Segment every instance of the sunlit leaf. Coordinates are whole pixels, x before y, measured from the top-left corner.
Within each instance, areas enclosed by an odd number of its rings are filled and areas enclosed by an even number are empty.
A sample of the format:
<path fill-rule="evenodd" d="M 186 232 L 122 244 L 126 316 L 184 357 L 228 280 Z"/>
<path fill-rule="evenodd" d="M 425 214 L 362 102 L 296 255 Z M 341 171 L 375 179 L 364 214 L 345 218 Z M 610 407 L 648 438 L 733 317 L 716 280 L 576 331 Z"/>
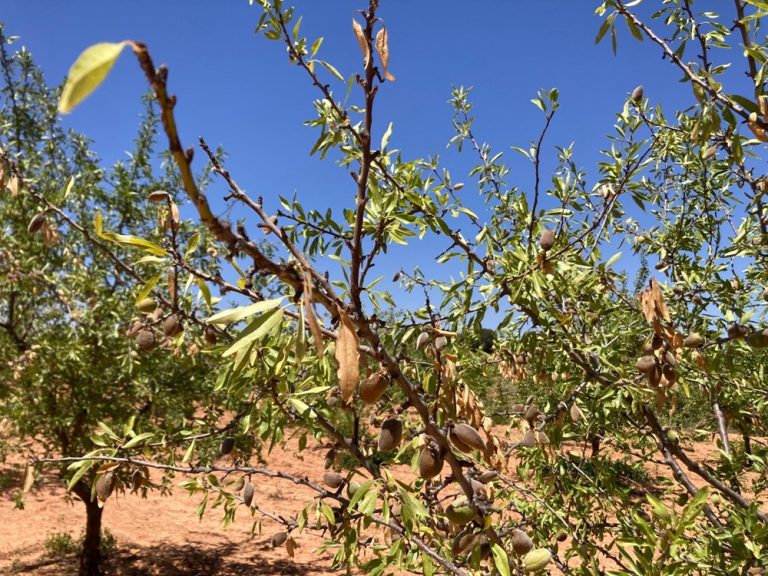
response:
<path fill-rule="evenodd" d="M 99 43 L 91 46 L 82 52 L 70 69 L 60 98 L 58 108 L 60 113 L 64 114 L 68 113 L 94 90 L 98 87 L 107 75 L 124 48 L 128 43 L 124 41 L 119 43 Z"/>

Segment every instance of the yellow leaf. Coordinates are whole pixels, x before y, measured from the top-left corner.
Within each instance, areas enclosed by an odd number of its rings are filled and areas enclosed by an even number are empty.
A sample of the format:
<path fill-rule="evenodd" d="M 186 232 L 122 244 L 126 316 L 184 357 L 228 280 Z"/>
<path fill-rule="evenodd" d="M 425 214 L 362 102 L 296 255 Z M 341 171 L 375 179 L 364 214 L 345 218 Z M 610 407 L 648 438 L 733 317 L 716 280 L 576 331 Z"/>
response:
<path fill-rule="evenodd" d="M 335 355 L 338 365 L 339 388 L 343 400 L 348 403 L 354 394 L 357 387 L 359 376 L 359 340 L 354 325 L 349 317 L 343 309 L 338 308 L 340 323 L 337 339 Z"/>
<path fill-rule="evenodd" d="M 63 114 L 68 113 L 94 90 L 104 79 L 127 43 L 126 41 L 118 43 L 100 43 L 92 45 L 81 53 L 70 69 L 59 102 L 58 111 Z"/>
<path fill-rule="evenodd" d="M 388 33 L 385 26 L 376 34 L 376 49 L 380 59 L 385 79 L 393 82 L 396 78 L 388 71 L 389 65 Z"/>
<path fill-rule="evenodd" d="M 368 66 L 370 59 L 370 50 L 367 42 L 365 36 L 364 32 L 361 25 L 354 19 L 352 24 L 354 32 L 362 53 L 364 57 L 364 62 L 366 67 Z"/>

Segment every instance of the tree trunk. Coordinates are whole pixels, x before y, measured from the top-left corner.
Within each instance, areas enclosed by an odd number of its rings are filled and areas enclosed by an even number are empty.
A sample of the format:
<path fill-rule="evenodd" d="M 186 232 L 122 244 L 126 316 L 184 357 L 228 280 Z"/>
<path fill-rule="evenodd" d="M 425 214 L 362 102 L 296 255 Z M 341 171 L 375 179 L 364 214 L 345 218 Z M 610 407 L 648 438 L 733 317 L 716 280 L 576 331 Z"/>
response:
<path fill-rule="evenodd" d="M 82 548 L 80 554 L 80 559 L 79 576 L 102 576 L 101 563 L 101 526 L 103 509 L 99 507 L 96 500 L 91 501 L 91 491 L 89 485 L 79 482 L 75 487 L 74 492 L 79 496 L 86 506 L 86 526 L 85 535 Z"/>

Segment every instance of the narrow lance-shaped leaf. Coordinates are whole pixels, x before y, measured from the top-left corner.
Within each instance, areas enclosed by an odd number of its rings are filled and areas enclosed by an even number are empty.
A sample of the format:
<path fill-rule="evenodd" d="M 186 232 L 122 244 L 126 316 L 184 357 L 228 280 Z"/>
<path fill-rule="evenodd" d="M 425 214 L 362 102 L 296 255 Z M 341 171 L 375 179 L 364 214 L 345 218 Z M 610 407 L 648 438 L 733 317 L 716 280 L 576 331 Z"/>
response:
<path fill-rule="evenodd" d="M 321 357 L 324 353 L 324 343 L 321 328 L 313 309 L 312 308 L 312 282 L 309 274 L 305 271 L 304 278 L 304 288 L 303 297 L 304 307 L 306 311 L 307 321 L 310 328 L 318 357 Z"/>
<path fill-rule="evenodd" d="M 221 324 L 223 325 L 237 322 L 257 313 L 271 310 L 278 307 L 284 298 L 284 297 L 262 301 L 247 306 L 230 309 L 218 313 L 208 318 L 205 323 L 212 324 Z"/>
<path fill-rule="evenodd" d="M 343 309 L 339 308 L 340 322 L 336 345 L 336 352 L 335 356 L 338 363 L 338 374 L 340 391 L 343 400 L 348 403 L 354 394 L 358 383 L 359 375 L 359 340 L 354 325 L 349 317 Z"/>
<path fill-rule="evenodd" d="M 256 340 L 268 334 L 279 325 L 283 317 L 283 309 L 281 308 L 267 313 L 254 320 L 240 335 L 239 339 L 228 349 L 223 354 L 224 357 L 230 356 L 234 354 L 248 346 Z"/>
<path fill-rule="evenodd" d="M 98 87 L 107 75 L 118 57 L 128 42 L 117 43 L 100 43 L 92 45 L 81 53 L 70 69 L 59 101 L 58 111 L 63 114 L 68 113 L 94 90 Z"/>
<path fill-rule="evenodd" d="M 505 550 L 500 545 L 493 543 L 491 549 L 494 561 L 494 565 L 502 576 L 510 576 L 510 570 L 508 556 Z"/>

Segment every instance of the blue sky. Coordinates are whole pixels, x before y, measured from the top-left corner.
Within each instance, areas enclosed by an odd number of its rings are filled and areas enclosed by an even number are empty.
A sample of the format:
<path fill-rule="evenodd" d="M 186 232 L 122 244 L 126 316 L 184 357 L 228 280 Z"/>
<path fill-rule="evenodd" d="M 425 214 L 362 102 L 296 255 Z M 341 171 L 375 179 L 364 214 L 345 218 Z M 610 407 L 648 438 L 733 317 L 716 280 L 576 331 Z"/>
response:
<path fill-rule="evenodd" d="M 667 110 L 688 106 L 693 97 L 675 69 L 660 58 L 659 50 L 647 42 L 637 43 L 620 25 L 619 52 L 614 58 L 609 43 L 593 44 L 601 20 L 592 13 L 598 2 L 555 0 L 429 0 L 382 0 L 379 12 L 390 32 L 391 70 L 398 79 L 381 87 L 377 102 L 374 142 L 392 120 L 395 129 L 390 146 L 402 150 L 406 159 L 446 152 L 445 145 L 452 134 L 448 101 L 452 85 L 473 86 L 477 137 L 503 152 L 512 171 L 508 180 L 529 191 L 533 169 L 509 146 L 527 146 L 542 127 L 542 114 L 529 102 L 539 88 L 559 88 L 561 109 L 545 145 L 543 173 L 553 164 L 554 146 L 576 143 L 576 160 L 593 178 L 600 151 L 629 92 L 640 83 L 653 103 L 661 102 Z M 156 62 L 170 66 L 170 90 L 178 96 L 177 117 L 184 145 L 194 144 L 198 136 L 227 149 L 229 171 L 250 194 L 264 196 L 268 208 L 277 209 L 276 194 L 289 196 L 296 193 L 305 206 L 319 208 L 349 206 L 355 191 L 348 172 L 308 154 L 318 134 L 302 124 L 313 115 L 312 102 L 318 95 L 298 68 L 289 65 L 283 46 L 253 34 L 260 10 L 244 0 L 215 1 L 186 0 L 114 2 L 104 1 L 5 0 L 1 3 L 8 34 L 19 35 L 52 84 L 62 81 L 71 63 L 84 48 L 96 42 L 136 39 L 147 43 Z M 132 142 L 146 84 L 131 53 L 125 52 L 104 84 L 65 120 L 65 124 L 90 135 L 99 154 L 107 163 L 124 157 Z M 294 3 L 303 18 L 302 32 L 311 38 L 325 36 L 320 57 L 331 62 L 346 76 L 359 68 L 361 57 L 349 22 L 363 0 L 299 0 Z M 389 276 L 399 265 L 433 257 L 438 251 L 428 244 L 397 251 L 379 270 Z M 454 180 L 470 182 L 462 172 L 471 164 L 447 155 Z M 225 191 L 222 184 L 210 190 L 214 206 Z M 343 94 L 344 86 L 335 84 L 336 94 Z"/>

